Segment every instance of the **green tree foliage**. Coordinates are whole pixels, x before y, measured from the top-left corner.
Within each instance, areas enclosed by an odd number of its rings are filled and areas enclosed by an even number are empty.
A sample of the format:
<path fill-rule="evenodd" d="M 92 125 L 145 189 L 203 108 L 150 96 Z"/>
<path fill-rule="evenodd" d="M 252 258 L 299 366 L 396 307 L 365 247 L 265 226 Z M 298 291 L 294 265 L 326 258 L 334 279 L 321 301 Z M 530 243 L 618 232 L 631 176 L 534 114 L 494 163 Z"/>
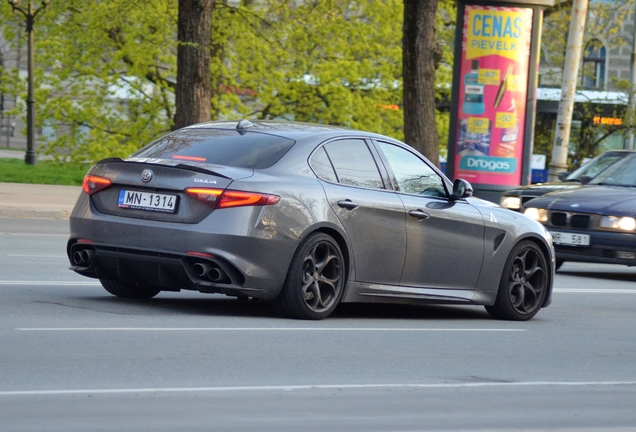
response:
<path fill-rule="evenodd" d="M 174 83 L 170 81 L 174 70 L 174 35 L 176 11 L 172 2 L 160 0 L 141 2 L 119 0 L 88 2 L 80 0 L 67 0 L 63 2 L 52 2 L 49 11 L 39 16 L 36 25 L 36 93 L 38 126 L 49 124 L 57 129 L 57 139 L 51 142 L 47 152 L 75 163 L 94 161 L 106 156 L 124 156 L 158 135 L 169 130 L 173 113 L 172 90 Z M 7 16 L 19 23 L 20 17 Z"/>
<path fill-rule="evenodd" d="M 455 26 L 457 13 L 455 0 L 439 0 L 438 4 L 437 25 L 437 39 L 441 49 L 442 57 L 436 75 L 436 96 L 438 108 L 436 114 L 436 120 L 439 139 L 440 154 L 445 158 L 447 154 L 449 130 L 451 92 L 453 75 Z"/>
<path fill-rule="evenodd" d="M 403 139 L 402 116 L 397 109 L 401 103 L 401 1 L 347 0 L 300 2 L 277 0 L 231 2 L 217 0 L 213 16 L 211 73 L 213 84 L 212 119 L 259 118 L 267 119 L 278 118 L 326 123 L 370 130 Z M 49 144 L 48 153 L 75 163 L 90 162 L 109 156 L 124 156 L 170 130 L 173 121 L 176 60 L 177 0 L 118 0 L 100 1 L 67 0 L 51 3 L 50 9 L 40 17 L 36 26 L 37 126 L 46 124 L 57 129 L 57 138 Z M 21 21 L 5 3 L 2 7 L 7 40 L 15 40 L 15 29 Z"/>
<path fill-rule="evenodd" d="M 298 2 L 298 4 L 269 0 L 258 3 L 259 7 L 218 8 L 218 17 L 215 21 L 215 34 L 225 35 L 224 61 L 217 79 L 221 82 L 218 109 L 222 116 L 232 115 L 237 111 L 244 116 L 260 118 L 281 118 L 299 121 L 317 122 L 371 130 L 401 138 L 401 116 L 396 109 L 401 100 L 401 43 L 401 28 L 396 24 L 401 15 L 401 2 L 397 0 L 379 2 L 371 0 L 355 1 Z"/>
<path fill-rule="evenodd" d="M 575 103 L 573 130 L 571 136 L 568 163 L 571 169 L 578 167 L 583 160 L 594 157 L 605 150 L 604 144 L 608 138 L 617 132 L 622 132 L 632 124 L 630 119 L 634 116 L 628 110 L 590 100 Z M 634 0 L 617 0 L 612 2 L 590 1 L 586 21 L 583 45 L 583 50 L 604 46 L 609 61 L 612 53 L 622 49 L 630 49 L 620 32 L 621 27 L 633 20 Z M 560 88 L 566 50 L 568 32 L 571 14 L 571 0 L 559 3 L 545 12 L 542 38 L 540 86 L 552 86 Z M 549 163 L 552 150 L 555 122 L 545 118 L 538 118 L 535 127 L 534 154 L 547 154 Z M 616 76 L 610 76 L 599 90 L 610 90 L 624 93 L 626 101 L 633 90 L 629 82 Z M 585 89 L 585 84 L 590 82 L 595 75 L 595 69 L 589 64 L 584 63 L 579 70 L 578 90 Z M 600 117 L 621 119 L 618 121 L 600 122 Z"/>

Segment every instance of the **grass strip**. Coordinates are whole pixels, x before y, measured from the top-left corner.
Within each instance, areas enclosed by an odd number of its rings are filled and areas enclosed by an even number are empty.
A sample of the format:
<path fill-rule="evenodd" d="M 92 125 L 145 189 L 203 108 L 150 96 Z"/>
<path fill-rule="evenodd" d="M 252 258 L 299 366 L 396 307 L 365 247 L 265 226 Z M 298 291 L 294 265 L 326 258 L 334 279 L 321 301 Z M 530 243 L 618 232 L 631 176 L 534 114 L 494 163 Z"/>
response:
<path fill-rule="evenodd" d="M 0 158 L 0 182 L 13 183 L 45 184 L 58 185 L 81 185 L 84 176 L 90 166 L 76 166 L 68 165 L 46 160 L 38 162 L 35 166 L 26 164 L 23 159 Z"/>

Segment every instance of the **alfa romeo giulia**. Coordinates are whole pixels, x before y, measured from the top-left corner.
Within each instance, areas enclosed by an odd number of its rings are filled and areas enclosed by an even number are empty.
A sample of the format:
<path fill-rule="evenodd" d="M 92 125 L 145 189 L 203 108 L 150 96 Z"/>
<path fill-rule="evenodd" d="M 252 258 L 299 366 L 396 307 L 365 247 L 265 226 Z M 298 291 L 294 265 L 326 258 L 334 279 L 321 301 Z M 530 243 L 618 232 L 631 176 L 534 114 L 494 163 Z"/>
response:
<path fill-rule="evenodd" d="M 99 280 L 108 293 L 124 298 L 150 298 L 163 291 L 194 290 L 270 301 L 283 316 L 319 320 L 331 314 L 340 302 L 382 302 L 481 305 L 495 318 L 527 321 L 550 302 L 555 259 L 550 234 L 539 222 L 473 197 L 471 185 L 462 179 L 451 182 L 430 162 L 411 147 L 386 136 L 342 128 L 304 123 L 242 120 L 198 124 L 169 133 L 126 158 L 106 158 L 90 168 L 84 180 L 83 189 L 71 215 L 67 250 L 72 271 Z"/>

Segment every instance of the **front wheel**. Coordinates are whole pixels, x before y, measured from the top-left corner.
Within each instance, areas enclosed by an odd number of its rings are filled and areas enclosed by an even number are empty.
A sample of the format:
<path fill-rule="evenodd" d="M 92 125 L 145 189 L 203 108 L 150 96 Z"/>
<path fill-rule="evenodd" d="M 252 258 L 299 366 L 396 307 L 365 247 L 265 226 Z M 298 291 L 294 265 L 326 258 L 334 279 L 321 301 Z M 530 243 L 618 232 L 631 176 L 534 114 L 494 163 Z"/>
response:
<path fill-rule="evenodd" d="M 285 316 L 294 318 L 319 320 L 327 317 L 334 311 L 340 300 L 346 280 L 344 260 L 339 246 L 332 237 L 323 233 L 314 233 L 309 236 L 299 247 L 292 259 L 282 291 L 273 303 L 278 312 Z"/>
<path fill-rule="evenodd" d="M 148 299 L 157 295 L 161 290 L 154 287 L 124 282 L 116 280 L 106 279 L 100 279 L 100 282 L 106 291 L 116 296 L 124 298 L 143 299 Z"/>
<path fill-rule="evenodd" d="M 540 248 L 534 243 L 529 241 L 524 241 L 515 246 L 507 260 L 501 280 L 496 300 L 494 306 L 486 306 L 487 312 L 493 317 L 499 319 L 522 321 L 531 319 L 542 307 L 548 288 L 548 266 L 544 255 Z"/>

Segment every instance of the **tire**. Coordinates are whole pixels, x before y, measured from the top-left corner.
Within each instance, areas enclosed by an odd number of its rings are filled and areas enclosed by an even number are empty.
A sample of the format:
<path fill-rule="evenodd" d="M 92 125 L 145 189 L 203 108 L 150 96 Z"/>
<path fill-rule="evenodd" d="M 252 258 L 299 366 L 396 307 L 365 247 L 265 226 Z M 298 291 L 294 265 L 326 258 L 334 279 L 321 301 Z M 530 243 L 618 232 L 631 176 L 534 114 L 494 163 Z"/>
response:
<path fill-rule="evenodd" d="M 338 304 L 342 295 L 346 280 L 346 271 L 342 254 L 340 248 L 333 238 L 323 233 L 314 233 L 304 240 L 298 248 L 293 257 L 281 293 L 273 302 L 274 307 L 281 315 L 292 318 L 315 320 L 319 320 L 327 317 L 334 311 Z"/>
<path fill-rule="evenodd" d="M 561 266 L 562 266 L 565 261 L 561 259 L 556 259 L 555 271 L 559 270 Z"/>
<path fill-rule="evenodd" d="M 523 241 L 515 246 L 507 260 L 502 276 L 496 300 L 494 306 L 486 306 L 486 310 L 493 318 L 506 320 L 523 321 L 531 319 L 541 308 L 544 302 L 548 287 L 548 264 L 542 251 L 536 244 L 530 241 Z"/>
<path fill-rule="evenodd" d="M 100 282 L 107 292 L 121 298 L 144 299 L 148 299 L 157 295 L 161 290 L 154 287 L 124 282 L 116 280 L 104 279 L 100 279 Z"/>

